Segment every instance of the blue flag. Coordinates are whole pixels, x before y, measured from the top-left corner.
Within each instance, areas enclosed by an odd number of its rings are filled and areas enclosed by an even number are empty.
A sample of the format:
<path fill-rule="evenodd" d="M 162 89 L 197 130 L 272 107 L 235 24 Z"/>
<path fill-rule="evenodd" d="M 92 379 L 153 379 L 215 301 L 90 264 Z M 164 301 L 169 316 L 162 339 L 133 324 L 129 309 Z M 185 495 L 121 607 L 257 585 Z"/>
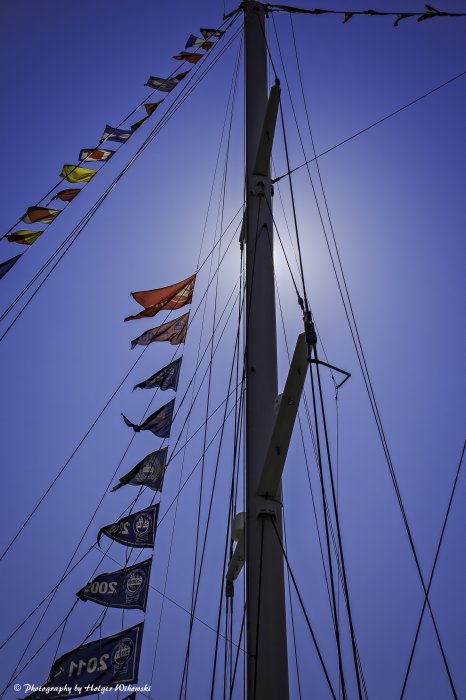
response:
<path fill-rule="evenodd" d="M 0 279 L 12 268 L 21 256 L 21 254 L 18 255 L 12 258 L 1 263 L 0 264 Z"/>
<path fill-rule="evenodd" d="M 123 419 L 128 427 L 132 427 L 135 432 L 138 432 L 144 430 L 149 430 L 156 436 L 164 438 L 168 438 L 170 434 L 173 417 L 175 399 L 172 400 L 160 408 L 152 414 L 139 425 L 132 423 L 127 417 L 122 414 Z"/>
<path fill-rule="evenodd" d="M 125 143 L 129 139 L 132 134 L 132 130 L 127 130 L 111 127 L 110 125 L 106 125 L 104 132 L 99 142 L 108 141 L 114 141 L 120 143 Z"/>
<path fill-rule="evenodd" d="M 166 447 L 149 454 L 141 461 L 129 472 L 119 479 L 119 483 L 110 490 L 115 491 L 125 485 L 128 484 L 139 486 L 145 486 L 154 491 L 161 491 L 166 467 L 166 460 L 168 448 Z"/>
<path fill-rule="evenodd" d="M 75 698 L 96 694 L 100 688 L 111 687 L 121 684 L 129 684 L 137 682 L 140 656 L 144 626 L 143 622 L 117 634 L 83 645 L 69 652 L 55 661 L 52 666 L 48 679 L 36 690 L 35 686 L 30 687 L 26 684 L 27 689 L 33 690 L 32 694 L 27 696 L 26 700 L 57 700 L 65 698 Z"/>
<path fill-rule="evenodd" d="M 166 390 L 170 389 L 177 390 L 181 365 L 182 358 L 180 357 L 154 374 L 149 378 L 138 384 L 133 387 L 133 390 L 137 388 L 146 389 L 160 388 L 162 390 Z"/>
<path fill-rule="evenodd" d="M 133 547 L 146 548 L 154 546 L 157 521 L 159 509 L 159 503 L 124 517 L 115 523 L 107 525 L 101 528 L 97 536 L 97 543 L 99 546 L 101 537 L 104 534 L 111 539 L 120 543 Z"/>
<path fill-rule="evenodd" d="M 111 573 L 102 573 L 92 580 L 76 594 L 83 601 L 89 600 L 108 607 L 130 609 L 137 608 L 145 612 L 146 608 L 152 557 L 144 561 Z"/>

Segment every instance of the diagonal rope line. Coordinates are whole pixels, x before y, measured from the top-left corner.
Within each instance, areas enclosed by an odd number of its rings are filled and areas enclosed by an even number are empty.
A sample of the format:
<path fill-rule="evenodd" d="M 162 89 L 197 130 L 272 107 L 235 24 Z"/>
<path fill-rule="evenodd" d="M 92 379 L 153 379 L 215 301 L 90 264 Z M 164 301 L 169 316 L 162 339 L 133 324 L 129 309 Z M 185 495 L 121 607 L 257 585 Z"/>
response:
<path fill-rule="evenodd" d="M 149 100 L 159 91 L 159 88 L 154 88 L 139 103 L 136 107 L 129 112 L 126 116 L 121 119 L 114 129 L 118 129 L 138 111 Z M 36 206 L 40 205 L 59 187 L 64 183 L 66 178 L 61 178 L 36 204 Z M 187 61 L 182 61 L 163 82 L 168 83 L 178 73 L 180 69 L 186 66 Z M 230 27 L 235 23 L 238 15 L 235 15 L 232 21 L 223 29 L 226 23 L 226 20 L 216 29 L 223 31 L 222 38 Z M 18 225 L 23 221 L 21 217 L 0 237 L 1 241 Z M 167 113 L 172 110 L 181 93 L 179 92 L 175 99 L 159 122 L 163 120 Z M 101 141 L 94 148 L 88 150 L 98 150 L 105 143 L 110 140 L 109 136 Z M 201 65 L 197 67 L 190 78 L 192 81 L 203 66 L 204 60 Z M 118 152 L 127 142 L 115 145 Z M 98 172 L 110 161 L 100 161 L 101 167 Z M 84 160 L 80 160 L 71 173 L 85 161 Z M 220 43 L 218 40 L 213 47 L 213 52 Z M 61 211 L 64 211 L 71 202 L 67 202 Z M 200 54 L 204 57 L 213 55 L 210 53 Z M 199 48 L 192 53 L 199 53 Z M 49 204 L 54 201 L 50 199 Z M 111 147 L 115 147 L 113 143 Z M 162 97 L 163 101 L 166 98 Z M 96 164 L 99 165 L 99 160 Z"/>
<path fill-rule="evenodd" d="M 427 587 L 427 591 L 425 596 L 416 631 L 405 676 L 401 693 L 400 700 L 403 699 L 417 642 L 427 602 L 428 596 L 434 575 L 447 523 L 451 508 L 465 452 L 466 445 L 466 441 L 464 442 L 462 451 L 457 470 L 452 489 L 439 540 L 432 568 Z"/>
<path fill-rule="evenodd" d="M 271 521 L 281 549 L 286 563 L 287 569 L 289 572 L 303 613 L 322 668 L 333 699 L 336 700 L 336 696 L 331 683 L 323 658 L 308 615 L 306 610 L 295 578 L 288 559 L 286 552 L 284 548 L 274 520 L 272 517 Z"/>
<path fill-rule="evenodd" d="M 330 216 L 329 219 L 343 283 L 347 298 L 346 302 L 331 251 L 322 217 L 320 216 L 323 229 L 333 266 L 353 342 L 374 417 L 391 478 L 417 569 L 424 592 L 426 595 L 426 587 L 403 502 L 391 456 L 382 423 L 364 352 L 341 261 Z M 453 697 L 457 697 L 455 688 L 444 649 L 428 596 L 427 603 L 449 682 Z M 303 95 L 307 116 L 308 114 L 305 96 Z M 311 139 L 314 147 L 310 125 L 308 118 L 308 124 L 311 134 Z M 312 185 L 316 197 L 313 183 Z M 288 171 L 290 167 L 288 162 Z M 323 185 L 321 181 L 322 190 Z"/>
<path fill-rule="evenodd" d="M 195 73 L 182 90 L 175 101 L 155 126 L 138 149 L 103 193 L 66 238 L 44 264 L 40 270 L 9 305 L 0 318 L 1 321 L 23 296 L 51 263 L 56 256 L 63 250 L 57 261 L 48 272 L 0 338 L 0 342 L 13 326 L 56 267 L 63 258 L 102 204 L 128 170 L 151 143 L 169 120 L 184 103 L 207 74 L 225 53 L 242 31 L 238 29 L 214 59 L 194 81 Z"/>
<path fill-rule="evenodd" d="M 325 150 L 285 173 L 275 178 L 272 182 L 275 183 L 311 163 L 326 155 L 391 118 L 452 83 L 466 75 L 466 71 L 462 71 L 451 78 L 429 90 L 411 101 L 396 109 L 388 114 L 342 140 L 331 147 Z"/>

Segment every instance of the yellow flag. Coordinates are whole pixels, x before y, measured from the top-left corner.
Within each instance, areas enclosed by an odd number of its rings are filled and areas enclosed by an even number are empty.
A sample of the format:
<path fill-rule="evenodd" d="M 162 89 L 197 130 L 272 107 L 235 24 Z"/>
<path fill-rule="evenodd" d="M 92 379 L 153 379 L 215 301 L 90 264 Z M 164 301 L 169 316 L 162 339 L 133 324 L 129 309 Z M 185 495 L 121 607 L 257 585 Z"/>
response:
<path fill-rule="evenodd" d="M 85 168 L 70 164 L 65 164 L 59 176 L 67 180 L 71 183 L 76 183 L 89 182 L 96 173 L 96 171 L 92 169 Z"/>
<path fill-rule="evenodd" d="M 7 239 L 11 242 L 21 243 L 22 244 L 29 245 L 33 244 L 38 237 L 43 233 L 43 230 L 38 231 L 36 230 L 17 230 L 7 235 Z"/>

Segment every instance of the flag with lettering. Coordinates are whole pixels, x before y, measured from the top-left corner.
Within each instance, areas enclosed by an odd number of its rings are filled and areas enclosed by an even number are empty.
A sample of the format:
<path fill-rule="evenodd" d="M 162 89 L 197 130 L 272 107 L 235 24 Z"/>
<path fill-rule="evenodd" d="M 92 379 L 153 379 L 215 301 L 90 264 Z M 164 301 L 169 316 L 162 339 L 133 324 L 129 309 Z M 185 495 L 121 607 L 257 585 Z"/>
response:
<path fill-rule="evenodd" d="M 60 177 L 67 180 L 72 183 L 89 182 L 96 173 L 96 171 L 92 169 L 80 167 L 81 166 L 70 164 L 65 164 L 62 169 L 60 173 Z"/>
<path fill-rule="evenodd" d="M 100 547 L 100 539 L 104 534 L 111 539 L 125 545 L 137 548 L 149 548 L 154 546 L 159 507 L 159 503 L 147 508 L 132 514 L 125 516 L 115 523 L 110 524 L 102 527 L 97 536 L 97 543 Z"/>
<path fill-rule="evenodd" d="M 174 346 L 185 342 L 186 335 L 188 326 L 189 312 L 171 321 L 163 324 L 147 331 L 135 339 L 131 341 L 131 350 L 138 345 L 148 345 L 153 342 L 167 341 Z"/>
<path fill-rule="evenodd" d="M 28 224 L 30 224 L 39 222 L 43 224 L 50 224 L 59 214 L 61 210 L 57 209 L 52 209 L 44 207 L 38 206 L 34 206 L 28 208 L 25 215 L 22 217 L 22 221 Z"/>
<path fill-rule="evenodd" d="M 101 149 L 81 149 L 79 156 L 79 160 L 82 162 L 91 162 L 106 161 L 113 156 L 114 152 L 113 150 Z"/>
<path fill-rule="evenodd" d="M 51 201 L 55 199 L 59 199 L 66 202 L 72 201 L 81 191 L 81 188 L 67 188 L 59 192 L 53 197 Z"/>
<path fill-rule="evenodd" d="M 170 389 L 177 390 L 180 372 L 182 358 L 180 357 L 163 368 L 144 381 L 134 386 L 133 390 L 137 388 L 144 389 L 148 389 L 159 388 L 164 391 Z"/>
<path fill-rule="evenodd" d="M 110 573 L 101 573 L 75 594 L 84 602 L 88 600 L 108 607 L 128 609 L 139 609 L 145 612 L 146 608 L 152 557 L 144 561 Z"/>
<path fill-rule="evenodd" d="M 1 263 L 0 264 L 0 279 L 7 274 L 8 271 L 14 266 L 21 256 L 23 254 L 19 254 L 19 255 L 13 257 Z"/>
<path fill-rule="evenodd" d="M 99 142 L 108 141 L 112 141 L 120 143 L 125 143 L 131 136 L 132 132 L 125 129 L 116 128 L 106 125 L 104 132 Z"/>
<path fill-rule="evenodd" d="M 65 698 L 75 698 L 95 694 L 94 686 L 113 687 L 119 684 L 129 684 L 137 682 L 144 626 L 143 622 L 109 637 L 99 639 L 76 648 L 54 661 L 48 678 L 39 689 L 22 700 L 61 700 Z M 24 688 L 28 689 L 28 684 L 24 684 Z"/>
<path fill-rule="evenodd" d="M 166 462 L 168 447 L 153 452 L 149 454 L 142 460 L 129 472 L 119 479 L 119 483 L 110 490 L 115 491 L 125 485 L 145 486 L 156 492 L 162 492 L 163 480 L 166 467 Z"/>
<path fill-rule="evenodd" d="M 26 245 L 32 245 L 43 232 L 43 230 L 17 230 L 7 235 L 6 237 L 9 242 L 13 242 Z"/>
<path fill-rule="evenodd" d="M 191 303 L 192 299 L 196 275 L 194 274 L 188 278 L 166 287 L 150 290 L 131 293 L 136 302 L 143 306 L 144 310 L 134 315 L 128 316 L 123 320 L 127 321 L 147 317 L 152 317 L 162 310 L 173 310 L 181 308 L 186 305 Z"/>
<path fill-rule="evenodd" d="M 173 417 L 175 399 L 172 400 L 160 408 L 143 421 L 140 425 L 132 423 L 127 417 L 122 414 L 125 424 L 136 432 L 147 430 L 151 431 L 156 436 L 164 438 L 168 438 L 170 434 Z"/>

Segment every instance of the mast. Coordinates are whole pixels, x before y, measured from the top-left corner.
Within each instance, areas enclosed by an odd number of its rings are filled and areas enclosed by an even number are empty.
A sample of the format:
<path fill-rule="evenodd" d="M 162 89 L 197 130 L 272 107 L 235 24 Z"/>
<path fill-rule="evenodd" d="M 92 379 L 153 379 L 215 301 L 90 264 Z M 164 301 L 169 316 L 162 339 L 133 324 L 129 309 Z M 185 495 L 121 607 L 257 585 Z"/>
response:
<path fill-rule="evenodd" d="M 275 418 L 275 407 L 277 396 L 277 356 L 273 246 L 273 228 L 269 158 L 262 174 L 257 175 L 255 166 L 268 102 L 267 79 L 267 50 L 265 34 L 265 6 L 253 0 L 244 2 L 246 107 L 246 353 L 246 566 L 247 692 L 248 700 L 287 700 L 289 696 L 284 573 L 283 557 L 271 519 L 274 518 L 279 533 L 282 533 L 281 490 L 279 499 L 266 499 L 256 495 Z"/>

